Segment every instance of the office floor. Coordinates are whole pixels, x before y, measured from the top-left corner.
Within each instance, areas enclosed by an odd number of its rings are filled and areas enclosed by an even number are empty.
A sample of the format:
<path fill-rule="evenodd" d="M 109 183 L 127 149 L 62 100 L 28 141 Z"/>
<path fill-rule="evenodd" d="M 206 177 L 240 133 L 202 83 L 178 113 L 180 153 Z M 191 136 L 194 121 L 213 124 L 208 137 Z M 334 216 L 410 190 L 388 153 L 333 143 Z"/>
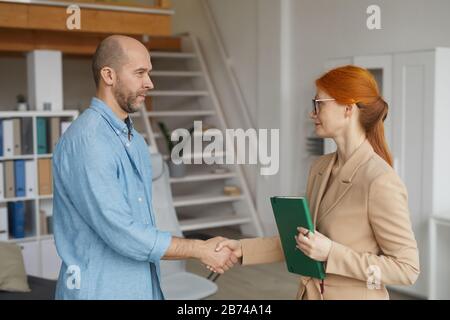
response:
<path fill-rule="evenodd" d="M 247 299 L 251 300 L 256 299 L 291 300 L 295 299 L 298 287 L 298 276 L 287 272 L 284 262 L 263 265 L 249 266 L 244 267 L 237 265 L 226 273 L 218 278 L 216 282 L 219 288 L 216 294 L 208 298 L 212 300 L 243 300 Z M 187 270 L 202 276 L 207 277 L 209 272 L 201 263 L 195 260 L 189 260 L 187 264 Z M 242 236 L 235 230 L 223 228 L 220 231 L 214 230 L 214 234 L 220 234 L 226 237 L 233 238 L 241 238 Z M 410 300 L 415 298 L 392 290 L 389 292 L 391 300 Z"/>
<path fill-rule="evenodd" d="M 298 277 L 287 272 L 284 263 L 276 263 L 272 264 L 242 267 L 243 266 L 236 266 L 223 275 L 218 278 L 216 282 L 219 288 L 216 294 L 208 298 L 208 300 L 263 300 L 267 299 L 274 300 L 291 300 L 295 299 L 298 286 Z M 188 271 L 207 277 L 209 272 L 199 261 L 190 260 L 187 264 Z M 390 296 L 391 300 L 410 300 L 415 298 L 390 290 Z"/>

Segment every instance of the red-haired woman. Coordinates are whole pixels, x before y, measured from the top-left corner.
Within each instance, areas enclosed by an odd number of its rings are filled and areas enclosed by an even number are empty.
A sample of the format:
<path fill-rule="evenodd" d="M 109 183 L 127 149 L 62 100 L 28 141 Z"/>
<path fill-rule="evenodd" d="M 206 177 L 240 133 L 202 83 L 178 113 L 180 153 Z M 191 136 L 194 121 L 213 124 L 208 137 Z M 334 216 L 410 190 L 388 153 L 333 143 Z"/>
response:
<path fill-rule="evenodd" d="M 295 240 L 299 249 L 312 259 L 325 263 L 326 278 L 322 281 L 302 276 L 297 299 L 390 299 L 385 285 L 413 285 L 419 274 L 419 262 L 417 244 L 412 230 L 407 200 L 407 191 L 403 183 L 392 167 L 392 158 L 385 140 L 383 123 L 388 113 L 388 106 L 381 96 L 375 78 L 365 69 L 349 65 L 332 70 L 316 80 L 317 93 L 313 101 L 313 109 L 310 115 L 315 124 L 316 134 L 320 137 L 334 139 L 338 151 L 320 157 L 312 164 L 307 184 L 307 196 L 316 231 L 313 233 L 301 228 Z M 279 237 L 239 240 L 228 240 L 219 244 L 218 249 L 227 246 L 234 251 L 235 255 L 242 258 L 242 265 L 260 264 L 284 260 Z"/>

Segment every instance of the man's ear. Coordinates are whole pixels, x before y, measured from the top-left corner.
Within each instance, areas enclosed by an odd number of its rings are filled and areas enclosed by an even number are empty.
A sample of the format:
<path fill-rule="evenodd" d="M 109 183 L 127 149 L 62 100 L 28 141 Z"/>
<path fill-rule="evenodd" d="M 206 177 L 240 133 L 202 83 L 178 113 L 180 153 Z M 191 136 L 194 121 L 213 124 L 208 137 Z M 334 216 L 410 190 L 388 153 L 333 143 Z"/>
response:
<path fill-rule="evenodd" d="M 103 69 L 102 67 L 100 74 L 102 79 L 105 83 L 106 85 L 111 86 L 113 85 L 116 79 L 116 75 L 114 70 L 112 68 L 108 67 L 104 67 Z"/>

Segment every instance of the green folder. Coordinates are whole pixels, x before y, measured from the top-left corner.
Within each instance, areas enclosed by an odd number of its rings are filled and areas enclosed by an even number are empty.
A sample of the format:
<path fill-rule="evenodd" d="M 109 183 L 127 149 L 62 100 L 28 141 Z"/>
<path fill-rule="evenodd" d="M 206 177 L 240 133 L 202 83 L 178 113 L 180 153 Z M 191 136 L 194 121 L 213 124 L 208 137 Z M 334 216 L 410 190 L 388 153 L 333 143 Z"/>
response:
<path fill-rule="evenodd" d="M 325 272 L 323 263 L 314 260 L 308 257 L 300 250 L 296 248 L 297 243 L 294 238 L 298 233 L 297 227 L 302 227 L 309 230 L 314 234 L 314 228 L 309 211 L 309 206 L 306 198 L 300 197 L 270 197 L 271 202 L 282 245 L 287 265 L 289 272 L 319 279 L 325 279 Z"/>

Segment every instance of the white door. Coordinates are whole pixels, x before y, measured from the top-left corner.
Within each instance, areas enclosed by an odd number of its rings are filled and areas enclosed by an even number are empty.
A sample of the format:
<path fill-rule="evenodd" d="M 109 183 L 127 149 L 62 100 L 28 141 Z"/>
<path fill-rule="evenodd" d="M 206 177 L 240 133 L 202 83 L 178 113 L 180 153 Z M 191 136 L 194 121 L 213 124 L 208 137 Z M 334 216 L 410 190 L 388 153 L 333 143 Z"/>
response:
<path fill-rule="evenodd" d="M 428 179 L 432 179 L 431 173 L 432 151 L 428 149 L 433 137 L 429 136 L 434 103 L 433 99 L 434 75 L 434 52 L 425 52 L 394 54 L 393 67 L 393 116 L 392 121 L 394 165 L 396 169 L 406 186 L 408 191 L 409 206 L 413 228 L 418 243 L 421 265 L 421 273 L 419 279 L 413 287 L 406 288 L 406 290 L 419 295 L 428 296 L 427 288 L 428 268 L 428 237 L 428 231 L 427 227 L 429 211 L 425 204 L 430 202 L 424 200 L 431 191 L 431 185 Z"/>

